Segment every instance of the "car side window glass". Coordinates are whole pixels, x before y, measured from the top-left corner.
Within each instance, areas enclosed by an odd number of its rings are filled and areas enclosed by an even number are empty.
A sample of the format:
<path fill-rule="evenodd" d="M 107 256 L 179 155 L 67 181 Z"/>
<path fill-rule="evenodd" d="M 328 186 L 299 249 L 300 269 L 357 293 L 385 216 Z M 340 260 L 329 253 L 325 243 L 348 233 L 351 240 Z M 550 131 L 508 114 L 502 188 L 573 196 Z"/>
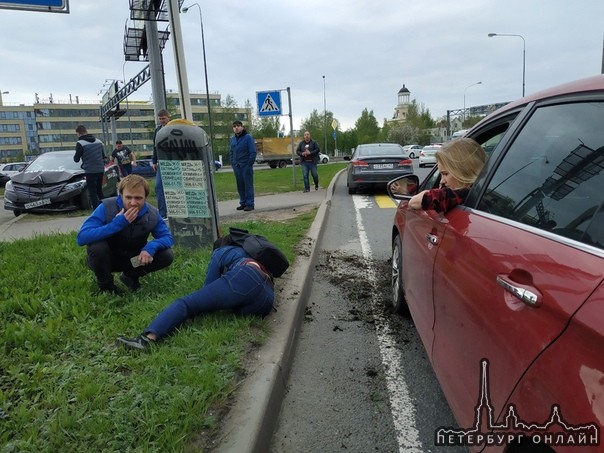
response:
<path fill-rule="evenodd" d="M 596 220 L 602 218 L 604 195 L 604 142 L 604 102 L 586 102 L 546 106 L 536 109 L 506 153 L 493 175 L 478 208 L 496 215 L 592 245 L 604 248 L 604 239 L 602 229 Z"/>
<path fill-rule="evenodd" d="M 474 138 L 483 148 L 488 158 L 489 158 L 495 148 L 500 142 L 508 128 L 511 120 L 507 120 L 502 122 L 495 128 Z M 437 168 L 423 183 L 420 190 L 427 190 L 440 187 L 440 174 Z"/>

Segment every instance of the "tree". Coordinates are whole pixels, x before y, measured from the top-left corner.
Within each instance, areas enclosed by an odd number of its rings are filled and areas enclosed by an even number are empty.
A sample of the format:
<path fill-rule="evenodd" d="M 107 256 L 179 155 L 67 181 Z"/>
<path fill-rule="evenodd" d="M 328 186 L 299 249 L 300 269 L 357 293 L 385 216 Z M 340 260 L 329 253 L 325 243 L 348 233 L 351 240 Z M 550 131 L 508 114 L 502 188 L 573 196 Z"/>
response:
<path fill-rule="evenodd" d="M 351 154 L 353 148 L 357 147 L 358 141 L 357 136 L 356 129 L 352 128 L 354 129 L 349 129 L 345 131 L 338 134 L 338 148 L 345 154 Z"/>
<path fill-rule="evenodd" d="M 420 130 L 416 127 L 409 124 L 404 123 L 395 125 L 390 129 L 388 137 L 388 142 L 397 143 L 401 145 L 414 144 L 424 144 L 420 142 Z"/>
<path fill-rule="evenodd" d="M 381 143 L 386 143 L 391 142 L 390 137 L 390 132 L 392 128 L 391 124 L 385 119 L 384 120 L 383 125 L 380 130 L 378 136 L 378 141 Z"/>
<path fill-rule="evenodd" d="M 378 136 L 380 131 L 378 123 L 372 111 L 369 111 L 365 108 L 355 123 L 355 129 L 358 140 L 358 144 L 373 143 L 378 141 Z"/>
<path fill-rule="evenodd" d="M 215 139 L 213 141 L 214 148 L 213 153 L 215 156 L 222 155 L 228 160 L 230 148 L 230 138 L 232 134 L 232 121 L 238 118 L 236 110 L 238 106 L 237 102 L 234 97 L 229 94 L 227 94 L 220 109 L 212 109 L 217 113 L 212 117 L 216 119 L 213 126 Z"/>
<path fill-rule="evenodd" d="M 431 117 L 429 110 L 425 108 L 424 104 L 418 104 L 414 98 L 409 107 L 405 123 L 410 125 L 416 127 L 421 130 L 428 129 L 435 127 L 435 121 Z"/>
<path fill-rule="evenodd" d="M 280 116 L 264 117 L 259 117 L 253 114 L 253 118 L 251 132 L 254 138 L 278 137 L 281 127 L 280 120 Z"/>

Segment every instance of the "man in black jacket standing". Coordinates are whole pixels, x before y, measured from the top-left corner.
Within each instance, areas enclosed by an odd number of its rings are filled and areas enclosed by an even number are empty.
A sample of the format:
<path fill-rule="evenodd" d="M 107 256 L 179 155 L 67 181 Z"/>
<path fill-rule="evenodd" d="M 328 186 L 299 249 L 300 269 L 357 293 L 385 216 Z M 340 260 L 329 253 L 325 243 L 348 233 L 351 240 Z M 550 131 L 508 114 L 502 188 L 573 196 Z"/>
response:
<path fill-rule="evenodd" d="M 74 156 L 74 161 L 78 162 L 82 160 L 82 167 L 85 172 L 86 183 L 89 196 L 93 210 L 99 205 L 104 197 L 102 187 L 106 157 L 104 153 L 104 147 L 103 143 L 87 131 L 86 127 L 82 125 L 78 125 L 75 130 L 78 136 L 78 140 L 76 144 L 76 152 Z"/>
<path fill-rule="evenodd" d="M 305 193 L 310 191 L 309 172 L 311 173 L 316 191 L 318 190 L 319 184 L 319 179 L 317 170 L 317 166 L 319 159 L 320 149 L 318 143 L 312 139 L 309 131 L 304 131 L 303 140 L 298 144 L 296 152 L 300 158 L 303 173 L 304 191 Z"/>

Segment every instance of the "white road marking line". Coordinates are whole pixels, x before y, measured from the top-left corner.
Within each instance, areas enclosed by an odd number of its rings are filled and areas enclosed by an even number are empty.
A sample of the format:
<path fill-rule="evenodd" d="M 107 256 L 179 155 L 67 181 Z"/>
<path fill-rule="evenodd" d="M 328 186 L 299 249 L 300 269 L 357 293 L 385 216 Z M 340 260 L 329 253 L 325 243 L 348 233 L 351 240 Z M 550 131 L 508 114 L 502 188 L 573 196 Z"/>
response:
<path fill-rule="evenodd" d="M 414 409 L 401 366 L 403 360 L 397 349 L 387 322 L 376 307 L 377 301 L 373 297 L 371 303 L 382 361 L 384 365 L 385 375 L 393 420 L 400 452 L 411 453 L 422 453 L 423 450 L 416 424 Z M 355 208 L 357 228 L 363 257 L 370 261 L 372 256 L 367 235 L 361 219 L 360 209 L 373 205 L 370 197 L 352 196 Z M 368 272 L 370 281 L 377 282 L 376 270 L 370 268 Z M 374 290 L 373 294 L 378 293 Z"/>

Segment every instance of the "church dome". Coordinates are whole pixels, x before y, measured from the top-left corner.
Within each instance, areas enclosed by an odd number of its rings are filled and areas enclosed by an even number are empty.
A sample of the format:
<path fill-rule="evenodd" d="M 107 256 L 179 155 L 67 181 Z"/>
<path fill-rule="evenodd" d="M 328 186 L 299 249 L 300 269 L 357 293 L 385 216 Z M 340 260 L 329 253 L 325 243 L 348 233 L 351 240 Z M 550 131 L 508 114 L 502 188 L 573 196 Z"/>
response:
<path fill-rule="evenodd" d="M 404 84 L 403 83 L 403 87 L 399 90 L 398 94 L 410 93 L 410 91 L 406 88 Z"/>

